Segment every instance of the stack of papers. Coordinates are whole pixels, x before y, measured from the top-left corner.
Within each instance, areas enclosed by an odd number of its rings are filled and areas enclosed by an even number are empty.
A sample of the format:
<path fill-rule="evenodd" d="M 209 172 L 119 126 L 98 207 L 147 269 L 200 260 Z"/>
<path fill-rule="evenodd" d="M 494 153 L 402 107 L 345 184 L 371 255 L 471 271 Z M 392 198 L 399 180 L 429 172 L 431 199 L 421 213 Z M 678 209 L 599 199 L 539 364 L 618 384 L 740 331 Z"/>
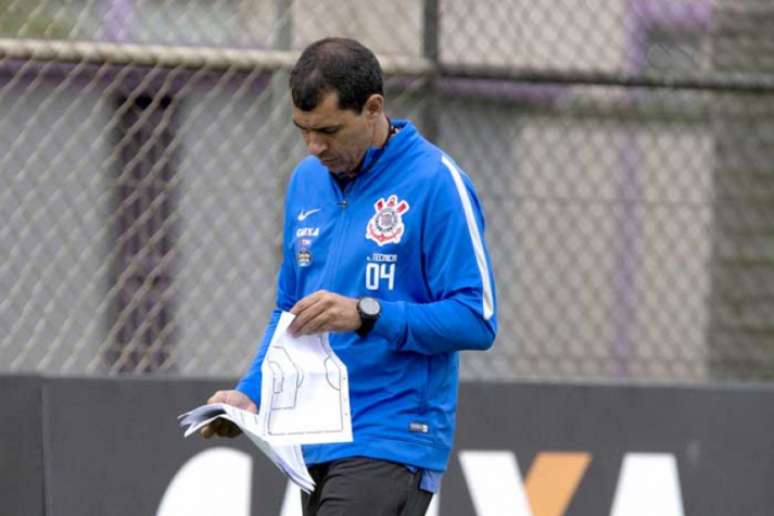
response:
<path fill-rule="evenodd" d="M 226 404 L 219 403 L 200 406 L 193 410 L 179 416 L 179 426 L 186 428 L 184 436 L 187 437 L 195 433 L 203 427 L 218 418 L 222 418 L 230 421 L 239 427 L 242 431 L 287 477 L 307 493 L 314 491 L 315 483 L 309 473 L 303 458 L 300 445 L 273 445 L 263 438 L 260 432 L 260 425 L 258 419 L 258 415 Z"/>
<path fill-rule="evenodd" d="M 259 413 L 255 414 L 224 404 L 214 404 L 201 406 L 180 416 L 179 422 L 187 437 L 219 417 L 230 421 L 239 427 L 274 464 L 305 492 L 314 490 L 314 483 L 305 465 L 300 445 L 352 441 L 351 419 L 347 368 L 329 347 L 328 333 L 297 337 L 292 336 L 286 331 L 295 316 L 287 312 L 282 312 L 262 365 L 261 406 Z"/>

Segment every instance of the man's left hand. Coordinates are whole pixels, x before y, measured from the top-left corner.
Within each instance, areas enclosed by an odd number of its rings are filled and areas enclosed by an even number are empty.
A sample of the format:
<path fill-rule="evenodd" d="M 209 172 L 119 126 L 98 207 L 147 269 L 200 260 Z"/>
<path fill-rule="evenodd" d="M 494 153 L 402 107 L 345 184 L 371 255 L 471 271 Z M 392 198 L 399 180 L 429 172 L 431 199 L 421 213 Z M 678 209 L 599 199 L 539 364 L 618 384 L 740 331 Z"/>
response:
<path fill-rule="evenodd" d="M 298 301 L 289 311 L 296 316 L 288 328 L 289 332 L 295 336 L 328 332 L 345 332 L 358 330 L 362 323 L 357 308 L 357 299 L 347 297 L 323 290 L 319 290 Z"/>

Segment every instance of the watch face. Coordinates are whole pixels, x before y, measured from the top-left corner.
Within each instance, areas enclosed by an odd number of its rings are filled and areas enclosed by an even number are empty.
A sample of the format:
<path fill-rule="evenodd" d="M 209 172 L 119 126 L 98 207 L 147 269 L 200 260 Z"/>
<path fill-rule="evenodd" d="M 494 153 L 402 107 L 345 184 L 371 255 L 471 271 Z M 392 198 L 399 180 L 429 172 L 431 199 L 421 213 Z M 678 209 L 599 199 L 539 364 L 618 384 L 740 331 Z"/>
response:
<path fill-rule="evenodd" d="M 360 309 L 365 315 L 370 316 L 375 316 L 379 314 L 380 310 L 380 306 L 377 300 L 369 297 L 361 297 L 359 305 Z"/>

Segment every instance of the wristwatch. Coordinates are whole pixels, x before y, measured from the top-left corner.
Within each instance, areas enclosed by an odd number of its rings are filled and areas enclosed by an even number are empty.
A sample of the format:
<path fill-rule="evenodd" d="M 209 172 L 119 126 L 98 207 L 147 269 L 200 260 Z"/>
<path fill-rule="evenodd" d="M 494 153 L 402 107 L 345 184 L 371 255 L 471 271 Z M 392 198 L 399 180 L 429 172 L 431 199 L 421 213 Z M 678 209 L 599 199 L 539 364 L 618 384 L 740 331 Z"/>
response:
<path fill-rule="evenodd" d="M 378 300 L 374 298 L 365 296 L 358 299 L 357 308 L 361 321 L 361 325 L 355 332 L 362 337 L 365 337 L 373 328 L 381 313 L 381 306 Z"/>

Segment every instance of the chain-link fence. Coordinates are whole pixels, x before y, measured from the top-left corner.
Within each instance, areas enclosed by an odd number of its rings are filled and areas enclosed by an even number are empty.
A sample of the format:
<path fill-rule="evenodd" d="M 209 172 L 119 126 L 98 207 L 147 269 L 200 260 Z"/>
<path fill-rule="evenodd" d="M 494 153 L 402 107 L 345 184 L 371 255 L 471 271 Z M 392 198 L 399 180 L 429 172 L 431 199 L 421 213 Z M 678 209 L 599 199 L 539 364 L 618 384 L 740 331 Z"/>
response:
<path fill-rule="evenodd" d="M 0 328 L 0 370 L 82 374 L 238 375 L 249 364 L 272 304 L 279 249 L 282 192 L 289 172 L 305 150 L 290 121 L 286 74 L 300 48 L 325 35 L 355 36 L 377 52 L 388 76 L 387 110 L 392 117 L 410 117 L 465 168 L 476 183 L 487 217 L 487 235 L 497 278 L 501 328 L 493 351 L 463 355 L 463 376 L 470 378 L 603 378 L 676 381 L 770 378 L 774 373 L 774 57 L 774 4 L 760 0 L 515 0 L 503 1 L 427 0 L 314 2 L 310 0 L 0 0 Z"/>

